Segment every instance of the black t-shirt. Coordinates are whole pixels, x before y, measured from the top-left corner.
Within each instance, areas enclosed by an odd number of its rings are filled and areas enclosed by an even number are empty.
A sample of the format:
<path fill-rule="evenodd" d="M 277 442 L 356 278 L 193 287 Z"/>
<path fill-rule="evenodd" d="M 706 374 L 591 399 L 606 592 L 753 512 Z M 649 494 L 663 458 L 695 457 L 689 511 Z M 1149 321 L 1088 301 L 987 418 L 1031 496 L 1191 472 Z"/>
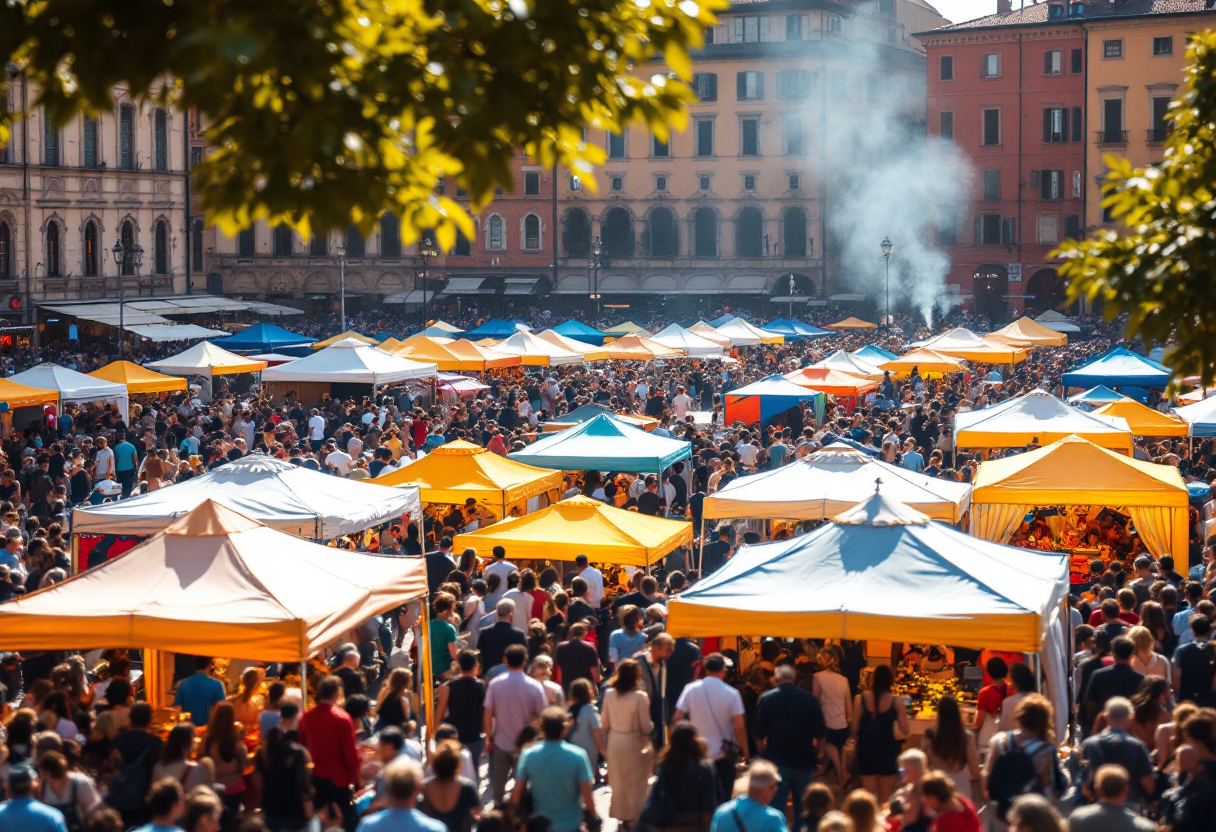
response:
<path fill-rule="evenodd" d="M 646 491 L 637 497 L 638 513 L 650 516 L 658 516 L 661 505 L 661 501 L 657 493 Z"/>
<path fill-rule="evenodd" d="M 484 682 L 477 678 L 460 676 L 446 683 L 449 691 L 445 721 L 457 728 L 459 740 L 466 745 L 482 738 L 482 715 L 486 686 Z"/>
<path fill-rule="evenodd" d="M 578 639 L 564 642 L 558 646 L 555 652 L 555 663 L 559 669 L 563 689 L 568 695 L 571 684 L 578 679 L 584 679 L 593 680 L 592 669 L 598 667 L 599 659 L 597 649 L 585 641 Z"/>
<path fill-rule="evenodd" d="M 264 816 L 299 821 L 306 826 L 305 800 L 309 793 L 309 777 L 304 749 L 294 742 L 283 742 L 275 746 L 267 746 L 260 750 L 254 761 L 256 769 L 261 775 L 263 782 L 261 805 Z"/>
<path fill-rule="evenodd" d="M 572 624 L 576 622 L 584 621 L 589 618 L 594 619 L 598 623 L 598 617 L 596 611 L 585 601 L 580 598 L 574 598 L 569 604 L 567 611 L 567 618 L 568 624 Z"/>
<path fill-rule="evenodd" d="M 681 513 L 686 505 L 688 497 L 688 486 L 682 476 L 678 475 L 672 475 L 669 480 L 675 492 L 675 496 L 672 502 L 672 507 L 673 513 Z"/>
<path fill-rule="evenodd" d="M 701 569 L 703 578 L 720 568 L 726 561 L 726 557 L 731 547 L 726 541 L 716 540 L 705 544 L 701 558 Z"/>
<path fill-rule="evenodd" d="M 1178 701 L 1192 701 L 1203 707 L 1211 707 L 1216 704 L 1216 695 L 1212 690 L 1214 671 L 1213 666 L 1208 660 L 1202 645 L 1191 642 L 1178 648 L 1174 655 L 1174 666 L 1179 670 L 1181 681 L 1178 693 Z"/>

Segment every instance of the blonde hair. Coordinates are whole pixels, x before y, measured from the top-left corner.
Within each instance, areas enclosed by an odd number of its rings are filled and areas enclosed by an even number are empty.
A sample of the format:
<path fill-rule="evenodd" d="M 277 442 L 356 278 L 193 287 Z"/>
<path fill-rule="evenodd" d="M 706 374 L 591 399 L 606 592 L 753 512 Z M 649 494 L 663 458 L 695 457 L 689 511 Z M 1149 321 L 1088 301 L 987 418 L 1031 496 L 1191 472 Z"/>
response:
<path fill-rule="evenodd" d="M 1131 628 L 1128 636 L 1134 644 L 1136 651 L 1148 650 L 1151 651 L 1155 644 L 1155 640 L 1150 630 L 1146 627 L 1138 625 Z"/>
<path fill-rule="evenodd" d="M 833 810 L 826 813 L 819 821 L 817 828 L 819 832 L 854 832 L 854 824 L 850 817 L 844 813 L 836 810 Z"/>

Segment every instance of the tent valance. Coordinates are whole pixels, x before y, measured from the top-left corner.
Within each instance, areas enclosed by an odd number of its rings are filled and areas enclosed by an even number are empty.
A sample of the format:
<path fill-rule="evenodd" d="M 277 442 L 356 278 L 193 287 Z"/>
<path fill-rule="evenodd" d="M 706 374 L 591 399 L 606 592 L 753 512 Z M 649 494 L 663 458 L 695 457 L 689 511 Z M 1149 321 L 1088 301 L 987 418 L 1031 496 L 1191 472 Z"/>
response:
<path fill-rule="evenodd" d="M 185 391 L 188 387 L 186 379 L 154 372 L 132 362 L 120 360 L 111 363 L 89 374 L 92 377 L 124 385 L 130 394 L 145 394 L 174 391 Z"/>
<path fill-rule="evenodd" d="M 563 471 L 611 471 L 641 473 L 659 473 L 691 455 L 691 443 L 653 435 L 607 415 L 600 415 L 585 423 L 541 438 L 523 450 L 510 454 L 509 458 L 526 464 Z"/>
<path fill-rule="evenodd" d="M 15 382 L 7 378 L 0 378 L 0 402 L 6 403 L 10 409 L 32 406 L 53 405 L 57 404 L 59 400 L 59 392 L 55 390 L 37 388 Z"/>
<path fill-rule="evenodd" d="M 1034 390 L 1027 394 L 984 409 L 958 413 L 955 417 L 955 445 L 959 448 L 1014 448 L 1034 444 L 1045 445 L 1071 435 L 1078 435 L 1104 447 L 1130 451 L 1132 446 L 1132 433 L 1126 421 L 1119 417 L 1091 414 L 1070 406 L 1043 390 Z"/>

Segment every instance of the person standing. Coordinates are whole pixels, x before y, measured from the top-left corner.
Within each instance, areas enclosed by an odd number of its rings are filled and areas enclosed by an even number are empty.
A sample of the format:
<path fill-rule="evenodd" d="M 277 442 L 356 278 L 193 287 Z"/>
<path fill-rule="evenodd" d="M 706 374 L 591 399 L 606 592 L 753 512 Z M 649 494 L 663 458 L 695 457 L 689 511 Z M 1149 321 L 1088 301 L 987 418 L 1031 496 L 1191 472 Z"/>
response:
<path fill-rule="evenodd" d="M 506 552 L 504 547 L 497 545 L 492 548 L 493 562 L 486 566 L 483 571 L 483 577 L 488 581 L 491 575 L 498 575 L 500 580 L 500 586 L 506 586 L 509 573 L 518 571 L 517 567 L 513 564 L 506 560 Z"/>
<path fill-rule="evenodd" d="M 599 609 L 602 605 L 605 587 L 603 574 L 597 569 L 590 565 L 588 557 L 584 554 L 578 554 L 575 561 L 577 570 L 577 576 L 586 582 L 588 590 L 583 600 L 593 609 Z"/>
<path fill-rule="evenodd" d="M 226 699 L 226 691 L 223 683 L 208 674 L 212 661 L 210 657 L 196 656 L 194 660 L 195 674 L 179 682 L 173 703 L 183 711 L 189 713 L 191 722 L 196 726 L 201 727 L 207 725 L 213 706 Z"/>
<path fill-rule="evenodd" d="M 818 764 L 818 753 L 826 733 L 824 716 L 816 696 L 795 685 L 796 670 L 791 664 L 779 664 L 774 671 L 774 687 L 759 698 L 756 708 L 753 733 L 757 744 L 757 751 L 777 767 L 780 779 L 773 806 L 783 812 L 788 798 L 793 797 L 793 828 L 798 829 L 801 818 L 801 796 L 813 780 Z"/>
<path fill-rule="evenodd" d="M 757 760 L 750 765 L 747 776 L 748 782 L 747 794 L 727 801 L 716 809 L 710 827 L 710 832 L 785 832 L 787 828 L 784 813 L 769 805 L 778 792 L 780 778 L 774 765 L 764 760 Z"/>
<path fill-rule="evenodd" d="M 135 446 L 128 441 L 125 433 L 117 433 L 118 443 L 114 449 L 114 458 L 115 478 L 121 487 L 122 498 L 125 499 L 130 497 L 134 487 L 139 466 L 139 458 Z"/>
<path fill-rule="evenodd" d="M 890 666 L 882 665 L 874 669 L 872 689 L 858 694 L 854 706 L 853 729 L 857 737 L 856 749 L 858 773 L 865 789 L 876 796 L 879 803 L 886 803 L 894 789 L 898 775 L 897 759 L 900 752 L 900 740 L 909 734 L 909 724 L 903 700 L 893 696 L 891 689 L 895 681 Z"/>
<path fill-rule="evenodd" d="M 852 699 L 848 680 L 839 671 L 843 655 L 838 646 L 829 644 L 820 649 L 817 656 L 820 669 L 812 678 L 812 692 L 818 700 L 824 716 L 826 730 L 824 748 L 830 767 L 835 770 L 837 782 L 843 784 L 847 781 L 843 761 L 843 750 L 850 736 Z"/>
<path fill-rule="evenodd" d="M 526 652 L 527 638 L 523 631 L 514 627 L 513 622 L 516 601 L 504 598 L 498 602 L 495 609 L 497 620 L 492 626 L 483 628 L 480 634 L 479 641 L 482 671 L 488 675 L 503 662 L 506 650 L 513 645 L 524 646 Z"/>
<path fill-rule="evenodd" d="M 462 650 L 457 657 L 458 675 L 439 688 L 435 709 L 435 724 L 449 723 L 456 728 L 459 741 L 468 751 L 474 763 L 474 773 L 479 776 L 478 764 L 486 745 L 483 730 L 482 715 L 487 686 L 477 676 L 477 655 L 471 650 Z M 479 778 L 476 785 L 480 786 Z"/>
<path fill-rule="evenodd" d="M 1088 682 L 1086 696 L 1082 711 L 1084 715 L 1082 726 L 1087 734 L 1091 733 L 1098 714 L 1103 711 L 1108 701 L 1115 697 L 1130 699 L 1135 693 L 1144 676 L 1131 667 L 1130 662 L 1135 651 L 1134 642 L 1125 636 L 1119 636 L 1112 641 L 1113 665 L 1094 671 Z"/>
<path fill-rule="evenodd" d="M 1118 695 L 1107 700 L 1103 712 L 1106 723 L 1105 730 L 1086 739 L 1081 745 L 1082 783 L 1085 794 L 1093 800 L 1097 797 L 1097 772 L 1108 764 L 1119 765 L 1129 779 L 1123 800 L 1136 812 L 1142 808 L 1147 797 L 1151 797 L 1155 787 L 1154 772 L 1146 744 L 1129 733 L 1133 713 L 1131 701 Z"/>
<path fill-rule="evenodd" d="M 704 678 L 688 684 L 680 694 L 672 719 L 673 723 L 686 719 L 691 721 L 706 744 L 708 758 L 714 762 L 724 797 L 733 793 L 737 764 L 747 762 L 747 739 L 742 698 L 740 692 L 725 682 L 727 666 L 725 657 L 720 653 L 712 653 L 703 660 Z"/>
<path fill-rule="evenodd" d="M 1131 788 L 1131 782 L 1127 771 L 1118 765 L 1109 764 L 1099 767 L 1093 780 L 1097 803 L 1079 807 L 1070 816 L 1068 822 L 1068 832 L 1156 832 L 1156 825 L 1126 806 Z"/>
<path fill-rule="evenodd" d="M 315 801 L 318 808 L 336 807 L 343 819 L 343 827 L 349 832 L 353 832 L 357 820 L 352 797 L 360 782 L 360 764 L 356 748 L 356 733 L 353 719 L 337 704 L 343 690 L 343 681 L 335 676 L 326 676 L 318 686 L 318 702 L 301 717 L 299 727 L 299 743 L 309 752 L 314 764 L 312 773 Z"/>
<path fill-rule="evenodd" d="M 1207 655 L 1206 647 L 1211 637 L 1211 620 L 1205 615 L 1196 612 L 1189 618 L 1189 627 L 1192 637 L 1190 641 L 1178 647 L 1175 652 L 1172 670 L 1172 683 L 1176 698 L 1179 702 L 1190 701 L 1202 707 L 1216 706 L 1216 696 L 1213 692 L 1214 668 Z"/>
<path fill-rule="evenodd" d="M 669 698 L 667 690 L 667 661 L 675 650 L 675 639 L 665 631 L 652 634 L 645 650 L 636 656 L 639 667 L 639 686 L 649 699 L 650 705 L 650 715 L 653 726 L 651 734 L 652 743 L 656 751 L 666 745 L 666 726 L 674 702 Z"/>
<path fill-rule="evenodd" d="M 567 726 L 566 713 L 559 708 L 545 708 L 540 716 L 541 741 L 532 744 L 521 753 L 515 772 L 516 784 L 512 794 L 512 804 L 518 807 L 525 791 L 531 791 L 534 813 L 548 817 L 550 832 L 577 832 L 583 827 L 584 811 L 597 820 L 592 790 L 592 769 L 586 754 L 582 749 L 563 740 Z"/>
<path fill-rule="evenodd" d="M 605 732 L 609 783 L 613 786 L 609 815 L 625 825 L 633 824 L 640 814 L 645 797 L 653 763 L 653 750 L 649 735 L 654 727 L 650 717 L 650 705 L 648 696 L 638 688 L 639 663 L 631 658 L 618 663 L 615 673 L 604 696 L 601 718 L 602 727 Z"/>
<path fill-rule="evenodd" d="M 389 802 L 389 808 L 367 816 L 358 825 L 358 832 L 448 832 L 447 827 L 441 822 L 422 813 L 416 807 L 423 779 L 423 772 L 418 763 L 406 757 L 399 756 L 386 766 L 384 778 L 386 792 Z"/>
<path fill-rule="evenodd" d="M 527 676 L 524 669 L 528 654 L 525 646 L 513 644 L 505 650 L 506 672 L 498 675 L 487 685 L 484 703 L 483 728 L 491 757 L 490 763 L 491 789 L 495 806 L 504 808 L 507 781 L 510 776 L 517 755 L 516 738 L 522 729 L 542 714 L 547 705 L 545 690 L 541 683 Z"/>

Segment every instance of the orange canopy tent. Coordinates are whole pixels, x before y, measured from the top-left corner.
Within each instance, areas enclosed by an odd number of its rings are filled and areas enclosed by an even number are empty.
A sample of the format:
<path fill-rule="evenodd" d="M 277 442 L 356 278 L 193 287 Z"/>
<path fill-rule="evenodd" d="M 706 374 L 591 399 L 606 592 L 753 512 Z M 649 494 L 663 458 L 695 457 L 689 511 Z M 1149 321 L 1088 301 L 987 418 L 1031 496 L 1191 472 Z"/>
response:
<path fill-rule="evenodd" d="M 472 371 L 483 372 L 487 370 L 518 366 L 522 363 L 522 357 L 498 352 L 471 342 L 466 339 L 453 340 L 418 335 L 405 339 L 388 351 L 395 355 L 413 360 L 435 362 L 441 371 Z M 381 349 L 386 349 L 382 343 Z"/>
<path fill-rule="evenodd" d="M 833 324 L 826 325 L 826 329 L 839 330 L 861 330 L 878 329 L 877 324 L 867 322 L 855 317 L 850 317 Z"/>
<path fill-rule="evenodd" d="M 6 403 L 10 409 L 14 408 L 41 405 L 57 405 L 59 401 L 59 391 L 43 389 L 25 385 L 0 378 L 0 402 Z"/>
<path fill-rule="evenodd" d="M 119 359 L 89 374 L 96 378 L 125 385 L 131 394 L 142 394 L 175 391 L 185 391 L 188 387 L 187 379 L 154 372 L 132 362 Z"/>
<path fill-rule="evenodd" d="M 618 360 L 626 360 L 649 361 L 659 358 L 671 358 L 683 356 L 683 351 L 670 348 L 651 339 L 634 334 L 628 334 L 606 345 L 606 349 L 610 358 Z"/>
<path fill-rule="evenodd" d="M 880 382 L 863 378 L 830 368 L 816 367 L 807 367 L 785 374 L 785 378 L 801 386 L 838 397 L 852 397 L 865 395 L 879 388 Z"/>

